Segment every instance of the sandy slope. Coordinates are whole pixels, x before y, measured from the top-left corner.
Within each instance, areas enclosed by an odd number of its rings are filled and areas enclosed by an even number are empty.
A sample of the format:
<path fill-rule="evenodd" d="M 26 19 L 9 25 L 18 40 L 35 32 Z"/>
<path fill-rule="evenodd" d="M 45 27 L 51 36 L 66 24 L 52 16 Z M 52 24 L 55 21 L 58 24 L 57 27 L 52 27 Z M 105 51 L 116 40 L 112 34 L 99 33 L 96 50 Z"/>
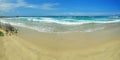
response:
<path fill-rule="evenodd" d="M 4 46 L 6 50 L 5 53 L 8 60 L 37 60 L 38 59 L 37 56 L 37 52 L 33 50 L 32 51 L 33 48 L 32 49 L 29 47 L 33 47 L 31 45 L 28 46 L 27 44 L 28 43 L 19 38 L 15 36 L 8 36 L 10 37 L 6 37 L 2 40 L 4 40 L 4 45 L 6 46 Z"/>
<path fill-rule="evenodd" d="M 16 36 L 6 36 L 2 38 L 0 38 L 0 60 L 120 60 L 120 42 L 119 40 L 115 40 L 107 42 L 104 44 L 102 44 L 98 46 L 92 47 L 81 49 L 72 50 L 68 51 L 51 51 L 47 50 L 49 51 L 44 51 L 44 49 L 40 49 L 40 47 L 38 47 L 29 42 L 22 39 Z"/>
<path fill-rule="evenodd" d="M 6 51 L 4 44 L 3 39 L 4 38 L 0 37 L 0 60 L 6 60 L 7 59 L 5 55 L 5 49 Z"/>

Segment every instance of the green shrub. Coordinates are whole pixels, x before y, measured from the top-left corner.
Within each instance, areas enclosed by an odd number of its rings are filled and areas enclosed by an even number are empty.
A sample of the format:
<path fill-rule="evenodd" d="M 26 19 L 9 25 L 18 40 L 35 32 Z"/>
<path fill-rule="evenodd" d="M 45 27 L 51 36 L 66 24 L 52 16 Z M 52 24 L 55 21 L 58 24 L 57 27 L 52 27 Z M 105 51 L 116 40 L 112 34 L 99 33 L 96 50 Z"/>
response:
<path fill-rule="evenodd" d="M 4 33 L 0 31 L 0 36 L 4 36 Z"/>

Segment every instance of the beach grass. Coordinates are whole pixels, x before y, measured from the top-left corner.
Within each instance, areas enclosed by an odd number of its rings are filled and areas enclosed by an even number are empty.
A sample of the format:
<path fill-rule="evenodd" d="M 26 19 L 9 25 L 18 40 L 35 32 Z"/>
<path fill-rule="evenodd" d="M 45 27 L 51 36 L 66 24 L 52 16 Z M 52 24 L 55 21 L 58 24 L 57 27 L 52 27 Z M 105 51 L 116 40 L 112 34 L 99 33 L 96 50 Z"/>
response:
<path fill-rule="evenodd" d="M 0 29 L 4 31 L 7 35 L 17 34 L 18 32 L 18 30 L 14 27 L 12 25 L 5 23 L 1 23 L 0 21 Z M 4 34 L 1 30 L 0 35 L 3 36 L 4 36 Z"/>
<path fill-rule="evenodd" d="M 0 31 L 0 36 L 4 36 L 4 33 Z"/>

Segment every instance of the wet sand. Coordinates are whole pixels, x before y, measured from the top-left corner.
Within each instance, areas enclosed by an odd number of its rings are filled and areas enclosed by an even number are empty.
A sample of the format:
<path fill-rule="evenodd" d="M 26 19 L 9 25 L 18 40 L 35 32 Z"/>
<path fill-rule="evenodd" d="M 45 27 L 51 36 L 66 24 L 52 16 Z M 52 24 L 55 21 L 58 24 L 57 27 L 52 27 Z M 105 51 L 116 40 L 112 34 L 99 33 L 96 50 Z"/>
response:
<path fill-rule="evenodd" d="M 2 48 L 0 50 L 0 55 L 4 58 L 0 57 L 0 60 L 120 60 L 120 30 L 119 26 L 116 27 L 112 27 L 112 29 L 109 28 L 101 31 L 91 32 L 86 32 L 88 33 L 83 32 L 79 32 L 63 33 L 45 33 L 39 32 L 32 30 L 23 28 L 19 28 L 19 32 L 17 36 L 15 35 L 11 36 L 7 36 L 0 38 L 0 45 Z"/>

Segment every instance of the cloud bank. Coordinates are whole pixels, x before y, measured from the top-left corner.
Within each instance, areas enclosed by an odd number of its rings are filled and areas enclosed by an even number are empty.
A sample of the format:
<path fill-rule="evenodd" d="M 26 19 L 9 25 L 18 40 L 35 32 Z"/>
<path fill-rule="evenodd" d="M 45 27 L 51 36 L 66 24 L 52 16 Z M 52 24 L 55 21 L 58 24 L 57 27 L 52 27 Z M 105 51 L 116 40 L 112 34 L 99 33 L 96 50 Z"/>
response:
<path fill-rule="evenodd" d="M 5 12 L 16 9 L 21 7 L 28 8 L 41 9 L 48 10 L 52 10 L 57 8 L 54 7 L 58 5 L 58 3 L 44 3 L 39 5 L 29 4 L 23 0 L 0 0 L 0 12 Z"/>

